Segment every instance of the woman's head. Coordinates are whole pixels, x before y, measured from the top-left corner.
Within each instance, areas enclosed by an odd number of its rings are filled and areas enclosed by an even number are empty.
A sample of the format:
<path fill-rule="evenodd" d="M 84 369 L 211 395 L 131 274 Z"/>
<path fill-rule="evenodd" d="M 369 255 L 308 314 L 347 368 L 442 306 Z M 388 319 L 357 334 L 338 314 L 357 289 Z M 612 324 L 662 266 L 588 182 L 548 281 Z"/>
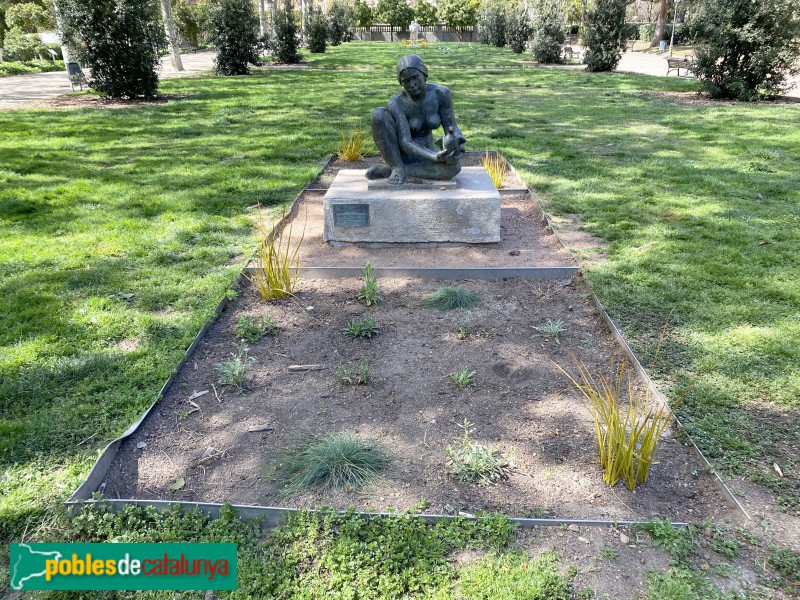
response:
<path fill-rule="evenodd" d="M 401 77 L 404 71 L 411 69 L 421 73 L 425 80 L 427 80 L 428 74 L 428 70 L 419 56 L 414 54 L 410 54 L 402 57 L 397 64 L 397 74 L 398 82 L 402 83 L 401 81 Z"/>

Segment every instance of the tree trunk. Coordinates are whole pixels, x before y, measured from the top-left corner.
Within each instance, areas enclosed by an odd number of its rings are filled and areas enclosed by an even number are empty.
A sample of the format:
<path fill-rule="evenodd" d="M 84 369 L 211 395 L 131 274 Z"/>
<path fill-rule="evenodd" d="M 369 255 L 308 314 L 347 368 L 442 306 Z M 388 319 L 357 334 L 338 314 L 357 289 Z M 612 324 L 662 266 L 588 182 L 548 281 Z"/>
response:
<path fill-rule="evenodd" d="M 161 8 L 165 32 L 170 49 L 171 61 L 173 68 L 178 71 L 184 71 L 181 58 L 179 44 L 176 32 L 171 4 L 170 0 L 161 0 Z"/>
<path fill-rule="evenodd" d="M 666 24 L 666 19 L 668 7 L 668 0 L 661 0 L 656 26 L 653 38 L 651 42 L 651 47 L 657 47 L 663 38 Z"/>
<path fill-rule="evenodd" d="M 69 49 L 64 40 L 63 21 L 59 5 L 57 0 L 53 0 L 53 10 L 55 17 L 56 27 L 56 31 L 59 38 L 62 52 L 62 56 L 65 66 L 70 60 L 70 54 Z M 0 63 L 2 61 L 1 50 L 0 52 Z"/>
<path fill-rule="evenodd" d="M 266 19 L 265 4 L 265 0 L 259 0 L 259 17 L 260 33 L 261 37 L 264 37 L 266 33 Z"/>
<path fill-rule="evenodd" d="M 588 0 L 582 0 L 581 5 L 581 32 L 585 32 L 587 8 Z"/>

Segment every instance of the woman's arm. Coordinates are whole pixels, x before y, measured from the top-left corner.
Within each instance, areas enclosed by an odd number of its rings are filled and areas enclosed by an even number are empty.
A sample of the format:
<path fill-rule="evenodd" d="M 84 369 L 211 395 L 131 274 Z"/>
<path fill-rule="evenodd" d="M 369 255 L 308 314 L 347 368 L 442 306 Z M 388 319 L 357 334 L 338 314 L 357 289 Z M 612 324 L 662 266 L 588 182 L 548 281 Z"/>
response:
<path fill-rule="evenodd" d="M 399 95 L 392 98 L 388 104 L 388 108 L 394 119 L 397 126 L 398 143 L 402 151 L 407 154 L 425 160 L 436 162 L 442 161 L 447 153 L 443 151 L 436 152 L 413 141 L 408 121 L 402 99 Z"/>
<path fill-rule="evenodd" d="M 459 149 L 462 154 L 464 151 L 463 145 L 466 141 L 456 122 L 451 96 L 449 89 L 444 86 L 436 86 L 439 108 L 439 114 L 445 133 L 453 126 L 454 133 L 460 140 Z"/>

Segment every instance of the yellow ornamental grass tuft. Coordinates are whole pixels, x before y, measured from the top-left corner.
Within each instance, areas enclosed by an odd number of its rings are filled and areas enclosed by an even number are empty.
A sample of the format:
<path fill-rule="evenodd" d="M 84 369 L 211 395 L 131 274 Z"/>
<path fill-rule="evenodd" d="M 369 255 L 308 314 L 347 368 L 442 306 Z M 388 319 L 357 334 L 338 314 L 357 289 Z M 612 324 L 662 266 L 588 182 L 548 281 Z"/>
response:
<path fill-rule="evenodd" d="M 482 164 L 490 176 L 496 188 L 500 189 L 502 186 L 506 175 L 507 169 L 506 161 L 497 153 L 490 155 L 488 149 L 482 161 Z"/>
<path fill-rule="evenodd" d="M 265 225 L 262 213 L 259 206 L 259 220 L 258 224 L 259 240 L 259 245 L 253 260 L 253 267 L 245 277 L 254 285 L 258 292 L 265 301 L 279 300 L 288 296 L 292 296 L 300 273 L 300 264 L 299 251 L 305 234 L 305 223 L 299 240 L 293 243 L 293 221 L 287 224 L 287 215 L 285 207 L 282 211 L 280 221 L 273 231 Z"/>
<path fill-rule="evenodd" d="M 367 134 L 361 126 L 352 129 L 349 134 L 342 133 L 340 143 L 336 153 L 337 157 L 341 160 L 349 162 L 353 162 L 358 160 L 363 157 L 367 141 Z"/>
<path fill-rule="evenodd" d="M 599 458 L 605 482 L 612 488 L 621 478 L 630 490 L 647 480 L 659 438 L 671 419 L 682 397 L 671 407 L 662 405 L 656 410 L 651 410 L 651 399 L 649 390 L 643 394 L 636 394 L 629 376 L 625 377 L 626 366 L 624 360 L 618 364 L 612 362 L 609 375 L 592 375 L 584 364 L 576 359 L 575 363 L 579 373 L 578 378 L 574 378 L 562 368 L 558 367 L 581 393 L 587 404 L 593 417 L 598 444 Z"/>

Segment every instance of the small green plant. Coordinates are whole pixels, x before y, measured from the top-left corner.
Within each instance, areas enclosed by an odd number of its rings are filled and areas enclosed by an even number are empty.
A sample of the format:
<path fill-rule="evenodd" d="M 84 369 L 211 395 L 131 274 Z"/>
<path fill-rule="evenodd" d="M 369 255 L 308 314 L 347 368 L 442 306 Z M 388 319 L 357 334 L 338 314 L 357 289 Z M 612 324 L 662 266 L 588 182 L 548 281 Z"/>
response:
<path fill-rule="evenodd" d="M 482 164 L 491 178 L 493 183 L 497 189 L 502 187 L 507 171 L 506 162 L 498 152 L 490 156 L 488 149 L 482 161 Z"/>
<path fill-rule="evenodd" d="M 373 266 L 370 261 L 367 261 L 365 265 L 364 274 L 363 276 L 364 282 L 359 291 L 357 298 L 360 300 L 365 302 L 366 306 L 370 306 L 383 300 L 383 297 L 378 294 L 383 290 L 379 284 L 377 276 L 373 272 Z"/>
<path fill-rule="evenodd" d="M 237 321 L 235 327 L 235 335 L 241 340 L 248 343 L 256 343 L 264 334 L 272 335 L 276 335 L 278 331 L 277 327 L 268 315 L 256 320 L 248 316 L 242 316 Z"/>
<path fill-rule="evenodd" d="M 476 374 L 475 370 L 470 371 L 466 368 L 459 370 L 450 374 L 450 379 L 459 389 L 463 389 L 472 384 Z"/>
<path fill-rule="evenodd" d="M 586 401 L 594 420 L 600 460 L 604 480 L 611 488 L 621 478 L 632 491 L 637 485 L 646 481 L 653 462 L 658 439 L 672 418 L 673 412 L 682 398 L 671 407 L 661 405 L 652 414 L 649 390 L 642 395 L 636 394 L 631 379 L 627 378 L 627 386 L 623 385 L 625 377 L 625 361 L 612 365 L 609 376 L 601 375 L 593 376 L 583 362 L 575 361 L 579 372 L 578 380 L 569 375 L 562 367 L 558 367 L 581 393 Z"/>
<path fill-rule="evenodd" d="M 571 600 L 571 582 L 563 574 L 563 567 L 556 553 L 551 551 L 532 558 L 526 551 L 514 550 L 500 554 L 491 554 L 466 567 L 460 572 L 458 580 L 459 592 L 455 597 L 474 598 L 491 598 L 541 600 Z"/>
<path fill-rule="evenodd" d="M 460 308 L 464 308 L 468 309 L 479 305 L 481 301 L 477 295 L 465 289 L 461 286 L 454 287 L 450 286 L 444 286 L 429 294 L 422 301 L 422 306 L 428 308 L 437 308 L 443 311 L 448 311 Z"/>
<path fill-rule="evenodd" d="M 301 448 L 289 455 L 283 462 L 283 466 L 287 493 L 293 493 L 316 486 L 328 489 L 351 491 L 370 482 L 389 464 L 391 459 L 388 453 L 374 440 L 359 438 L 347 432 L 343 432 L 312 440 Z"/>
<path fill-rule="evenodd" d="M 615 548 L 611 546 L 605 546 L 601 551 L 601 555 L 608 560 L 613 560 L 619 557 L 619 551 Z"/>
<path fill-rule="evenodd" d="M 237 352 L 231 354 L 231 360 L 221 363 L 217 363 L 215 367 L 219 373 L 219 378 L 218 380 L 221 385 L 234 387 L 238 390 L 241 390 L 249 377 L 248 371 L 253 362 L 255 362 L 255 358 L 248 355 L 249 350 L 247 346 L 243 345 L 237 347 Z"/>
<path fill-rule="evenodd" d="M 469 328 L 465 326 L 461 326 L 457 331 L 456 336 L 458 340 L 462 341 L 466 340 L 469 336 L 470 332 Z"/>
<path fill-rule="evenodd" d="M 364 129 L 359 125 L 346 134 L 342 133 L 339 145 L 336 152 L 337 157 L 341 160 L 348 162 L 353 162 L 358 160 L 364 156 L 367 140 L 367 135 Z"/>
<path fill-rule="evenodd" d="M 560 336 L 566 329 L 562 320 L 551 321 L 549 318 L 548 321 L 542 325 L 533 327 L 533 329 L 542 334 L 547 339 L 553 339 L 556 343 L 560 343 Z"/>
<path fill-rule="evenodd" d="M 451 466 L 449 474 L 463 483 L 475 483 L 479 485 L 486 485 L 498 482 L 508 476 L 509 468 L 508 462 L 497 452 L 484 445 L 476 443 L 470 439 L 470 434 L 474 431 L 472 423 L 465 419 L 463 424 L 458 426 L 464 430 L 464 437 L 455 445 L 448 445 L 446 453 Z"/>
<path fill-rule="evenodd" d="M 280 220 L 281 228 L 276 227 L 274 233 L 268 229 L 264 222 L 259 207 L 259 219 L 258 223 L 259 243 L 254 259 L 254 265 L 250 273 L 244 276 L 252 283 L 265 301 L 279 300 L 287 296 L 292 296 L 300 273 L 300 262 L 299 253 L 305 232 L 305 225 L 299 240 L 293 244 L 292 238 L 294 220 L 287 225 L 287 215 L 285 207 Z"/>
<path fill-rule="evenodd" d="M 355 318 L 350 320 L 343 329 L 345 336 L 351 339 L 362 338 L 369 338 L 380 333 L 380 327 L 375 319 L 371 315 L 367 314 L 359 318 Z"/>
<path fill-rule="evenodd" d="M 373 370 L 369 367 L 365 357 L 361 356 L 359 362 L 359 366 L 343 365 L 336 371 L 336 378 L 341 383 L 349 385 L 367 385 Z"/>

